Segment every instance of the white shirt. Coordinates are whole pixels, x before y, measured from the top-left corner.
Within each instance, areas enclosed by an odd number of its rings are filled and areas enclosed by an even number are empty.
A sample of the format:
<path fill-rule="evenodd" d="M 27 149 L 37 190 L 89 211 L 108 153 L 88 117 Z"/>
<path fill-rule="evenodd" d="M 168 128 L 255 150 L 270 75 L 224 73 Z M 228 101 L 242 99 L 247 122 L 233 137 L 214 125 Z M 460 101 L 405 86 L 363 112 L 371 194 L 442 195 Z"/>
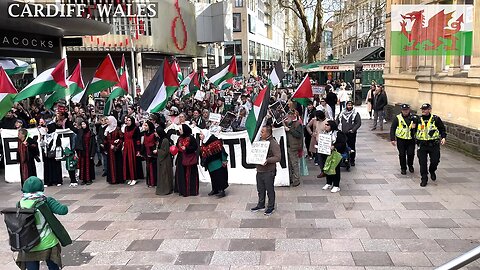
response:
<path fill-rule="evenodd" d="M 321 104 L 316 107 L 316 110 L 320 110 L 324 112 L 326 116 L 326 119 L 333 120 L 334 120 L 333 112 L 331 107 L 327 104 L 325 104 L 325 107 L 321 105 Z"/>
<path fill-rule="evenodd" d="M 349 97 L 348 98 L 348 94 L 346 90 L 340 90 L 338 93 L 338 95 L 340 102 L 344 102 L 348 101 Z"/>

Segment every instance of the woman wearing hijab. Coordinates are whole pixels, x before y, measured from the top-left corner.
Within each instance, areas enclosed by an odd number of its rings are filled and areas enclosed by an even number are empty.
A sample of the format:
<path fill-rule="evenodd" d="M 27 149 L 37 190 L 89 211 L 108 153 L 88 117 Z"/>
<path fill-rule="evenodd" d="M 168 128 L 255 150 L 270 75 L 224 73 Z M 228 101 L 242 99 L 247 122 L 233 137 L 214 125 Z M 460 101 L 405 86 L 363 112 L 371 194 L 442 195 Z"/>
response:
<path fill-rule="evenodd" d="M 124 183 L 123 173 L 122 166 L 122 156 L 121 147 L 123 138 L 122 134 L 120 130 L 117 126 L 117 122 L 116 118 L 112 116 L 108 116 L 107 122 L 107 126 L 104 133 L 105 137 L 104 144 L 107 154 L 107 165 L 108 167 L 107 182 L 111 184 L 115 184 Z"/>
<path fill-rule="evenodd" d="M 57 147 L 61 147 L 61 138 L 57 135 L 56 130 L 56 125 L 53 121 L 47 125 L 47 132 L 44 136 L 43 147 L 44 158 L 43 156 L 44 166 L 44 177 L 46 186 L 52 186 L 54 185 L 61 186 L 63 183 L 61 164 L 61 152 L 59 156 L 57 154 Z M 50 153 L 54 153 L 56 154 L 49 154 Z M 60 159 L 57 159 L 58 156 Z"/>
<path fill-rule="evenodd" d="M 94 162 L 93 158 L 96 153 L 96 148 L 95 137 L 93 133 L 90 129 L 88 123 L 82 119 L 80 124 L 81 126 L 76 137 L 75 149 L 77 153 L 79 160 L 78 164 L 79 172 L 79 178 L 81 185 L 88 185 L 92 184 L 92 180 L 95 179 L 95 175 Z"/>
<path fill-rule="evenodd" d="M 154 125 L 151 121 L 145 121 L 142 126 L 143 130 L 143 137 L 142 154 L 146 161 L 146 183 L 148 187 L 153 187 L 157 186 L 157 165 L 156 159 L 157 161 L 156 155 L 157 151 L 156 150 L 156 137 Z"/>
<path fill-rule="evenodd" d="M 201 129 L 200 138 L 202 142 L 201 151 L 201 165 L 209 172 L 211 180 L 212 187 L 212 191 L 208 194 L 209 196 L 216 195 L 219 197 L 225 197 L 225 190 L 228 186 L 227 154 L 224 150 L 222 140 L 218 139 L 216 136 L 212 135 L 210 131 L 205 129 Z"/>
<path fill-rule="evenodd" d="M 343 132 L 339 130 L 336 122 L 330 119 L 325 125 L 325 133 L 331 135 L 332 141 L 332 145 L 331 147 L 333 153 L 333 149 L 340 153 L 345 153 L 347 145 L 346 142 L 346 136 Z M 339 185 L 340 181 L 340 163 L 336 166 L 334 175 L 326 175 L 326 185 L 321 189 L 326 190 L 331 189 L 332 194 L 340 191 Z"/>
<path fill-rule="evenodd" d="M 167 195 L 173 193 L 173 183 L 174 179 L 173 174 L 173 163 L 172 157 L 169 150 L 171 144 L 162 126 L 158 126 L 156 130 L 157 138 L 157 147 L 155 151 L 157 156 L 157 180 L 156 195 Z"/>
<path fill-rule="evenodd" d="M 180 135 L 177 142 L 178 154 L 176 161 L 176 170 L 175 177 L 176 181 L 175 186 L 175 190 L 179 192 L 179 194 L 185 197 L 198 195 L 199 183 L 198 168 L 197 170 L 198 160 L 197 152 L 198 146 L 196 141 L 192 134 L 192 130 L 187 124 L 182 124 L 179 131 Z"/>
<path fill-rule="evenodd" d="M 136 184 L 138 179 L 144 179 L 143 170 L 140 157 L 140 148 L 141 144 L 140 141 L 141 137 L 139 128 L 135 125 L 135 118 L 128 115 L 125 119 L 125 128 L 123 131 L 124 135 L 123 154 L 123 172 L 124 180 L 127 181 L 127 184 L 132 186 Z"/>

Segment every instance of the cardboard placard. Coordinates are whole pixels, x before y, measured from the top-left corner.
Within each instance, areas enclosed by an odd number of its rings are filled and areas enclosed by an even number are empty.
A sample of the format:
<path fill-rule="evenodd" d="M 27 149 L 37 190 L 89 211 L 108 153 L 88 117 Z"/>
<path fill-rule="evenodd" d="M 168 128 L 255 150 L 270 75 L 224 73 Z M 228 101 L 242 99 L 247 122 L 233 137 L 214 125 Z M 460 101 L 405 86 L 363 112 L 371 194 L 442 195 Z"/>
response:
<path fill-rule="evenodd" d="M 331 153 L 331 149 L 332 139 L 330 134 L 320 134 L 319 133 L 317 143 L 318 141 L 317 148 L 317 152 L 321 154 L 330 155 Z"/>
<path fill-rule="evenodd" d="M 198 90 L 195 94 L 194 98 L 197 100 L 202 101 L 204 100 L 206 93 L 202 91 Z"/>
<path fill-rule="evenodd" d="M 227 113 L 221 121 L 219 125 L 220 127 L 225 128 L 229 128 L 233 122 L 236 118 L 236 115 L 231 112 L 227 112 Z"/>
<path fill-rule="evenodd" d="M 219 122 L 221 121 L 222 115 L 220 114 L 214 113 L 210 113 L 209 116 L 209 121 L 214 122 L 220 123 Z"/>
<path fill-rule="evenodd" d="M 257 141 L 252 143 L 251 148 L 251 153 L 247 161 L 247 163 L 252 164 L 257 164 L 262 165 L 266 162 L 269 146 L 270 141 Z"/>
<path fill-rule="evenodd" d="M 274 119 L 277 124 L 281 124 L 286 117 L 287 117 L 287 113 L 286 113 L 284 108 L 281 102 L 279 101 L 276 102 L 269 106 L 270 112 L 270 113 Z"/>

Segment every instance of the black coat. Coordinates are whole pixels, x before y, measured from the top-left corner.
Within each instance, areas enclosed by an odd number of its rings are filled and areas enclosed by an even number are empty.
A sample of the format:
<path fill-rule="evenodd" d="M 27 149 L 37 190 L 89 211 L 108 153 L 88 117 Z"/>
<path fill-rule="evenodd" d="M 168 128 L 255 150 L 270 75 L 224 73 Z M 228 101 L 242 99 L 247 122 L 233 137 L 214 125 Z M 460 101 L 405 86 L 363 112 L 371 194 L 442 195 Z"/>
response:
<path fill-rule="evenodd" d="M 388 103 L 388 101 L 386 93 L 383 91 L 379 94 L 374 96 L 373 106 L 372 109 L 376 111 L 380 111 L 384 109 L 384 108 Z"/>

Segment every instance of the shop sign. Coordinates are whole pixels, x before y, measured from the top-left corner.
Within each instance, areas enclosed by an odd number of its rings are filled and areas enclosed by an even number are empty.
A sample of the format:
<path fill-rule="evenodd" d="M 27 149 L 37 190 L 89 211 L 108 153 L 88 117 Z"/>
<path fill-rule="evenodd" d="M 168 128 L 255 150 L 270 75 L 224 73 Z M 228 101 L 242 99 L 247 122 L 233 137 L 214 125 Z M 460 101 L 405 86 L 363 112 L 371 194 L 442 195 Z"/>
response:
<path fill-rule="evenodd" d="M 3 56 L 10 56 L 33 57 L 49 57 L 50 54 L 52 57 L 56 57 L 60 54 L 59 39 L 58 37 L 34 34 L 30 33 L 7 31 L 0 31 L 0 51 Z"/>
<path fill-rule="evenodd" d="M 384 69 L 384 65 L 386 65 L 383 63 L 363 63 L 363 70 L 382 70 Z"/>
<path fill-rule="evenodd" d="M 339 71 L 343 71 L 354 70 L 354 65 L 352 64 L 341 64 L 337 65 L 321 65 L 317 68 L 314 68 L 310 71 L 334 71 L 332 72 Z"/>

